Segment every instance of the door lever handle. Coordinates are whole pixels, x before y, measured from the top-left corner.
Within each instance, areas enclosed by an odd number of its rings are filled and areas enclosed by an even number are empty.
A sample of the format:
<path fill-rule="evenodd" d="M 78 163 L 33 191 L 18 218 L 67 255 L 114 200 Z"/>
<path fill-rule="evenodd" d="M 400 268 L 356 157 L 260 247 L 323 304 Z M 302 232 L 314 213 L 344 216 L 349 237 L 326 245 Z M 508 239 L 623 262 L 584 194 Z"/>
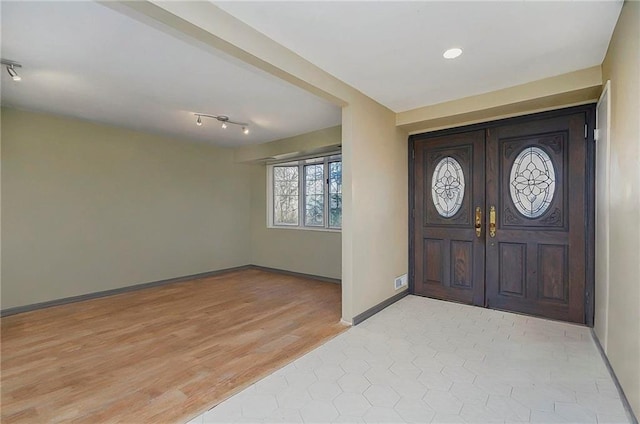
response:
<path fill-rule="evenodd" d="M 480 207 L 476 207 L 475 214 L 475 229 L 476 235 L 479 239 L 481 237 L 482 229 L 482 212 Z"/>
<path fill-rule="evenodd" d="M 496 236 L 496 210 L 495 206 L 492 205 L 490 209 L 489 218 L 489 234 L 492 238 Z"/>

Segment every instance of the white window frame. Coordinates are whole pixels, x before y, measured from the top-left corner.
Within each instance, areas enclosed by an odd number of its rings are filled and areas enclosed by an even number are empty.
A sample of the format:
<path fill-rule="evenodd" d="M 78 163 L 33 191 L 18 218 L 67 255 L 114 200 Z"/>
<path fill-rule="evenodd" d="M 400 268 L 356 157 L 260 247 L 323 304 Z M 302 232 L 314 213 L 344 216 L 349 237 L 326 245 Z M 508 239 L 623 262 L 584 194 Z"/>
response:
<path fill-rule="evenodd" d="M 316 231 L 337 232 L 341 232 L 341 227 L 333 227 L 329 226 L 329 164 L 333 162 L 342 162 L 342 156 L 338 151 L 337 153 L 329 154 L 318 157 L 312 157 L 291 161 L 267 164 L 267 227 L 278 229 L 292 229 Z M 298 224 L 275 224 L 274 219 L 274 186 L 273 169 L 279 166 L 298 166 Z M 324 170 L 324 193 L 323 226 L 309 226 L 305 225 L 305 203 L 306 193 L 305 174 L 304 165 L 313 165 L 315 164 L 323 164 Z"/>

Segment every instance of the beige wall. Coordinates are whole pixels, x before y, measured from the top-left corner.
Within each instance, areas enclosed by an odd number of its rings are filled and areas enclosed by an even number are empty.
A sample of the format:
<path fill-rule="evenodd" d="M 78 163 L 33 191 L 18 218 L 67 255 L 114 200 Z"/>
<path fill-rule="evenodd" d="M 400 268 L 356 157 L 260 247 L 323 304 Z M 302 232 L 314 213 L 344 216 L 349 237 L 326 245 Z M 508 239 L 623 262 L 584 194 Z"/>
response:
<path fill-rule="evenodd" d="M 346 297 L 351 298 L 351 312 L 343 306 L 343 315 L 354 317 L 399 292 L 394 289 L 394 278 L 408 272 L 408 180 L 407 133 L 395 127 L 395 114 L 379 105 L 369 102 L 357 102 L 343 109 L 343 139 L 351 141 L 343 145 L 343 158 L 350 166 L 343 171 L 343 179 L 350 190 L 345 192 L 343 204 L 347 214 L 343 214 L 343 278 L 349 278 L 352 282 Z"/>
<path fill-rule="evenodd" d="M 267 228 L 267 186 L 266 165 L 251 165 L 251 250 L 252 264 L 337 279 L 341 279 L 341 232 L 334 232 L 292 229 Z M 259 145 L 246 146 L 235 150 L 236 161 L 265 161 L 271 158 L 308 154 L 336 149 L 342 143 L 341 127 L 337 126 Z"/>
<path fill-rule="evenodd" d="M 610 160 L 609 164 L 610 186 L 608 211 L 610 219 L 609 244 L 610 249 L 608 314 L 607 327 L 607 356 L 636 414 L 640 413 L 640 231 L 638 224 L 640 213 L 640 1 L 625 2 L 603 64 L 603 80 L 611 80 Z M 596 329 L 599 318 L 596 314 Z"/>
<path fill-rule="evenodd" d="M 252 264 L 337 279 L 341 279 L 341 232 L 334 232 L 292 229 L 267 228 L 266 165 L 253 165 L 251 175 L 251 248 Z"/>
<path fill-rule="evenodd" d="M 75 120 L 7 109 L 2 109 L 2 309 L 6 308 L 242 265 L 250 264 L 250 177 L 249 166 L 234 163 L 232 150 L 141 133 Z"/>

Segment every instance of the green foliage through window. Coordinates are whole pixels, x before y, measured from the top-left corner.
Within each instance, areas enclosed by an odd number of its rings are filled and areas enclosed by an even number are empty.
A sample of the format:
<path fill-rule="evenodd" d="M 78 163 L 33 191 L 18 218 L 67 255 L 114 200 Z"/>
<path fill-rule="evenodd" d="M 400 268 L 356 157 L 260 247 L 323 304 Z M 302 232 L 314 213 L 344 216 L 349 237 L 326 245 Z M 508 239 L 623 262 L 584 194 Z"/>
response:
<path fill-rule="evenodd" d="M 329 227 L 341 227 L 342 215 L 342 166 L 341 161 L 329 162 Z"/>

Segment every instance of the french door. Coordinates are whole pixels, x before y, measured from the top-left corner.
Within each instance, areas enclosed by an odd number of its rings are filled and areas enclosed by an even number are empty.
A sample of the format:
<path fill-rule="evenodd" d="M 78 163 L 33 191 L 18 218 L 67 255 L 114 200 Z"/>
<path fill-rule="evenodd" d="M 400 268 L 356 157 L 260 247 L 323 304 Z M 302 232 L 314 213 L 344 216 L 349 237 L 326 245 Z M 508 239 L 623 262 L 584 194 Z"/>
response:
<path fill-rule="evenodd" d="M 583 107 L 581 111 L 570 110 L 474 128 L 470 131 L 459 130 L 443 134 L 424 134 L 410 137 L 413 143 L 412 234 L 412 290 L 414 294 L 575 322 L 584 323 L 587 288 L 587 258 L 590 227 L 589 167 L 586 125 L 588 115 Z"/>

